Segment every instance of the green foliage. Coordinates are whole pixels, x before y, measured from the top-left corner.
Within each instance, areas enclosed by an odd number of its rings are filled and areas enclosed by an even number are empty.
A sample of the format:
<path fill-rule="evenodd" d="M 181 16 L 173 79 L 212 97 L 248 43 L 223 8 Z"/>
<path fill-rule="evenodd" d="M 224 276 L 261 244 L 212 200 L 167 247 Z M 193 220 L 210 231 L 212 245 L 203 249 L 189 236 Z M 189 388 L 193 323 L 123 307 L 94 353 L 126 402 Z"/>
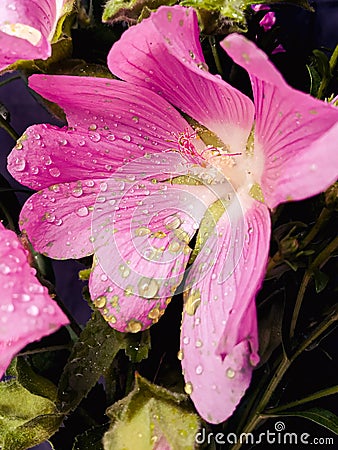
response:
<path fill-rule="evenodd" d="M 271 416 L 275 417 L 288 416 L 301 417 L 309 420 L 314 422 L 319 425 L 337 434 L 338 434 L 338 417 L 330 411 L 320 408 L 311 408 L 311 409 L 300 411 L 293 410 L 280 412 L 278 415 L 271 415 Z M 268 417 L 269 415 L 265 415 Z"/>
<path fill-rule="evenodd" d="M 110 327 L 99 312 L 94 312 L 91 318 L 82 332 L 79 337 L 73 348 L 60 380 L 58 388 L 58 406 L 61 412 L 68 412 L 76 408 L 81 401 L 89 392 L 96 383 L 100 377 L 109 367 L 119 350 L 125 346 L 125 335 L 116 331 Z"/>
<path fill-rule="evenodd" d="M 110 429 L 104 436 L 104 450 L 149 450 L 153 448 L 165 448 L 169 447 L 173 450 L 190 450 L 194 449 L 195 436 L 199 427 L 198 416 L 190 412 L 186 407 L 185 402 L 187 397 L 181 394 L 177 394 L 150 383 L 137 374 L 134 389 L 127 397 L 108 408 L 107 414 L 112 418 L 112 424 Z"/>
<path fill-rule="evenodd" d="M 26 362 L 22 361 L 14 360 L 8 371 L 8 375 L 14 377 L 6 381 L 0 383 L 0 447 L 3 450 L 24 450 L 40 443 L 49 438 L 58 429 L 62 422 L 63 416 L 59 414 L 53 401 L 56 393 L 56 388 L 51 382 L 35 374 Z"/>

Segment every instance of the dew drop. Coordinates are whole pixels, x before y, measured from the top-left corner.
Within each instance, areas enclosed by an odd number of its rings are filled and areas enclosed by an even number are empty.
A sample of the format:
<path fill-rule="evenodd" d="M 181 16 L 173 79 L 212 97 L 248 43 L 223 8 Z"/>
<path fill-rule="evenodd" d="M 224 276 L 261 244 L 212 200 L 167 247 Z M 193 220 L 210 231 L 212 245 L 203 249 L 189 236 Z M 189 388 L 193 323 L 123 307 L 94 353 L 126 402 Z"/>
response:
<path fill-rule="evenodd" d="M 26 310 L 27 314 L 28 314 L 32 316 L 36 316 L 39 315 L 39 309 L 36 305 L 32 305 Z"/>
<path fill-rule="evenodd" d="M 130 142 L 131 141 L 131 137 L 128 135 L 124 135 L 123 138 L 123 140 L 127 141 L 125 142 Z"/>
<path fill-rule="evenodd" d="M 95 143 L 100 141 L 101 139 L 101 138 L 100 134 L 96 132 L 91 132 L 93 133 L 89 133 L 89 137 L 92 142 L 96 142 Z"/>
<path fill-rule="evenodd" d="M 184 392 L 185 390 L 186 394 L 191 395 L 193 391 L 193 386 L 191 382 L 187 382 L 184 387 Z"/>
<path fill-rule="evenodd" d="M 190 338 L 188 336 L 184 336 L 183 339 L 183 343 L 186 345 L 188 345 L 190 341 Z"/>
<path fill-rule="evenodd" d="M 201 365 L 197 365 L 195 371 L 197 375 L 198 375 L 202 374 L 203 370 L 203 367 Z"/>
<path fill-rule="evenodd" d="M 19 172 L 23 171 L 25 169 L 26 163 L 25 159 L 19 157 L 15 159 L 15 170 Z"/>
<path fill-rule="evenodd" d="M 80 186 L 76 187 L 72 190 L 72 195 L 77 198 L 81 196 L 83 193 L 82 187 Z"/>
<path fill-rule="evenodd" d="M 89 131 L 95 131 L 97 129 L 97 125 L 93 123 L 94 124 L 90 124 L 88 128 Z"/>
<path fill-rule="evenodd" d="M 60 170 L 56 167 L 52 167 L 54 168 L 49 169 L 49 172 L 51 176 L 55 177 L 59 177 L 60 175 Z"/>
<path fill-rule="evenodd" d="M 142 297 L 150 299 L 155 297 L 159 289 L 159 285 L 157 281 L 155 279 L 151 278 L 142 277 L 139 282 L 138 285 L 138 289 L 139 293 Z"/>
<path fill-rule="evenodd" d="M 233 369 L 229 368 L 228 368 L 226 372 L 226 376 L 231 379 L 235 377 L 235 371 Z"/>
<path fill-rule="evenodd" d="M 83 206 L 78 209 L 76 213 L 79 217 L 83 217 L 88 216 L 89 212 L 88 208 L 85 206 Z"/>

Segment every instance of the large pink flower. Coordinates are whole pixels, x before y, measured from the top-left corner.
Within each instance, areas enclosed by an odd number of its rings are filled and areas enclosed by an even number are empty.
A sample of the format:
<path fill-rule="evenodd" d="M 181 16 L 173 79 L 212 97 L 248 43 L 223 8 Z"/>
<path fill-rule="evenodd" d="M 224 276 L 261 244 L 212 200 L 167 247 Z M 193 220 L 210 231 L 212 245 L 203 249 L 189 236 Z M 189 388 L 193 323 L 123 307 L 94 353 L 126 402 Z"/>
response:
<path fill-rule="evenodd" d="M 49 297 L 47 289 L 39 283 L 36 277 L 36 271 L 28 263 L 27 258 L 28 254 L 14 232 L 6 229 L 0 222 L 0 284 L 1 288 L 0 307 L 0 379 L 4 373 L 12 358 L 26 345 L 56 331 L 59 327 L 68 323 L 67 318 L 53 300 Z"/>
<path fill-rule="evenodd" d="M 221 422 L 231 415 L 249 384 L 253 367 L 258 362 L 258 348 L 255 297 L 264 277 L 270 238 L 270 210 L 282 202 L 306 198 L 324 190 L 337 178 L 338 156 L 336 149 L 338 110 L 288 86 L 264 54 L 251 42 L 236 33 L 227 37 L 221 45 L 235 61 L 248 70 L 252 84 L 254 102 L 220 78 L 208 72 L 199 43 L 199 31 L 195 11 L 180 7 L 161 7 L 158 12 L 126 32 L 113 47 L 107 60 L 111 71 L 125 81 L 54 76 L 33 76 L 30 80 L 31 87 L 50 100 L 58 103 L 66 112 L 69 126 L 61 129 L 48 125 L 35 125 L 27 130 L 9 157 L 9 170 L 18 181 L 39 191 L 28 200 L 21 214 L 21 225 L 37 250 L 55 258 L 77 258 L 96 253 L 89 286 L 94 302 L 108 322 L 118 330 L 136 332 L 146 328 L 159 319 L 182 276 L 191 251 L 187 244 L 198 228 L 207 207 L 219 197 L 227 207 L 191 267 L 185 281 L 185 303 L 182 324 L 180 355 L 188 392 L 203 418 L 214 423 Z M 179 186 L 168 181 L 180 174 L 189 174 L 200 182 L 200 186 L 184 185 L 187 179 L 181 176 Z"/>
<path fill-rule="evenodd" d="M 54 34 L 58 20 L 62 14 L 63 6 L 67 3 L 71 3 L 72 0 L 2 0 L 0 4 L 0 71 L 9 65 L 21 59 L 27 60 L 34 59 L 47 59 L 51 54 L 51 47 L 50 43 Z"/>

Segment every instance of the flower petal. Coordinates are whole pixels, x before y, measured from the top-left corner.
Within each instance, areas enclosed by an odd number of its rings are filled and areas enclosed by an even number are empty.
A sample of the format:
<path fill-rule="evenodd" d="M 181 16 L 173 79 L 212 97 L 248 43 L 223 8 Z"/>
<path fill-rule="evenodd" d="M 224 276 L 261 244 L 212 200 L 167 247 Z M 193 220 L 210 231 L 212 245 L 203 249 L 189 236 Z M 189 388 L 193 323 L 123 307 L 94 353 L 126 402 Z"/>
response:
<path fill-rule="evenodd" d="M 60 16 L 64 1 L 60 0 L 2 0 L 0 6 L 0 71 L 9 65 L 20 59 L 30 60 L 31 59 L 47 59 L 51 54 L 51 49 L 50 42 L 53 36 L 57 22 Z"/>
<path fill-rule="evenodd" d="M 96 204 L 93 216 L 92 234 L 95 248 L 95 262 L 89 285 L 89 289 L 95 305 L 100 308 L 103 315 L 112 326 L 120 331 L 136 332 L 146 328 L 158 321 L 171 297 L 182 280 L 191 251 L 188 244 L 195 232 L 209 204 L 215 200 L 215 194 L 205 186 L 172 185 L 164 182 L 156 182 L 156 178 L 148 180 L 134 170 L 130 170 L 133 162 L 115 174 L 114 179 L 107 180 L 107 188 L 102 194 L 102 199 Z M 174 168 L 178 160 L 182 161 L 178 154 L 167 154 L 166 158 L 170 159 Z M 163 154 L 151 155 L 152 160 L 163 160 Z M 157 171 L 163 167 L 154 164 Z"/>
<path fill-rule="evenodd" d="M 36 193 L 27 200 L 20 214 L 20 227 L 22 232 L 26 233 L 35 250 L 56 259 L 79 258 L 93 254 L 93 246 L 90 241 L 91 231 L 91 213 L 93 209 L 99 192 L 104 180 L 95 179 L 70 183 L 56 184 Z"/>
<path fill-rule="evenodd" d="M 303 199 L 323 191 L 337 179 L 338 173 L 338 153 L 336 149 L 336 142 L 338 134 L 338 109 L 329 104 L 313 98 L 288 86 L 279 73 L 268 59 L 266 55 L 253 44 L 242 36 L 234 34 L 227 37 L 222 44 L 224 48 L 236 63 L 244 67 L 250 75 L 254 93 L 256 113 L 255 142 L 255 151 L 264 152 L 265 165 L 261 180 L 261 185 L 267 205 L 271 208 L 275 207 L 280 202 Z"/>
<path fill-rule="evenodd" d="M 66 111 L 69 127 L 60 128 L 49 125 L 35 125 L 27 129 L 8 158 L 8 168 L 13 177 L 23 184 L 37 190 L 57 183 L 96 178 L 110 177 L 115 169 L 124 163 L 148 152 L 157 152 L 166 150 L 171 147 L 177 147 L 174 134 L 190 128 L 187 123 L 174 108 L 158 95 L 140 87 L 133 86 L 118 80 L 84 77 L 34 75 L 30 79 L 30 86 L 46 98 L 59 104 Z"/>
<path fill-rule="evenodd" d="M 199 32 L 196 14 L 192 8 L 175 7 L 161 7 L 147 19 L 126 31 L 118 42 L 114 44 L 108 56 L 108 64 L 111 71 L 122 79 L 147 88 L 157 92 L 172 104 L 212 131 L 235 151 L 244 148 L 253 123 L 253 106 L 250 99 L 218 77 L 209 73 L 206 66 L 199 41 Z"/>
<path fill-rule="evenodd" d="M 258 345 L 255 304 L 255 296 L 261 285 L 268 255 L 270 234 L 270 219 L 267 207 L 261 203 L 252 201 L 244 205 L 244 218 L 241 214 L 241 206 L 233 203 L 219 221 L 215 230 L 202 249 L 193 265 L 194 269 L 188 275 L 186 286 L 188 290 L 184 295 L 184 309 L 181 336 L 181 352 L 183 373 L 186 381 L 186 389 L 200 414 L 206 420 L 212 423 L 218 423 L 225 420 L 231 415 L 250 383 L 252 368 L 258 361 Z"/>
<path fill-rule="evenodd" d="M 67 324 L 68 320 L 53 300 L 49 297 L 47 289 L 40 284 L 35 276 L 36 272 L 27 262 L 27 252 L 21 244 L 14 232 L 7 230 L 0 222 L 0 282 L 1 286 L 0 305 L 1 314 L 0 319 L 0 379 L 14 355 L 29 343 L 53 332 L 63 325 Z"/>

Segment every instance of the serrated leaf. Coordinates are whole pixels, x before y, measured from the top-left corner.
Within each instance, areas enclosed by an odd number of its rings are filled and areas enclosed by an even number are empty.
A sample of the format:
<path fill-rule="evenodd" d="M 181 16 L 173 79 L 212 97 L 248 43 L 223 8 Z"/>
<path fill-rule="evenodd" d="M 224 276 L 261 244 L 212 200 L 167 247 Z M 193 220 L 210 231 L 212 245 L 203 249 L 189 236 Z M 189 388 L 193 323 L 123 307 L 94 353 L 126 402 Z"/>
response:
<path fill-rule="evenodd" d="M 302 417 L 306 419 L 310 420 L 327 429 L 338 435 L 338 418 L 335 414 L 330 411 L 320 408 L 310 408 L 312 409 L 301 411 L 293 411 L 295 410 L 288 411 L 284 411 L 277 414 L 264 414 L 265 417 L 279 417 L 283 416 Z"/>
<path fill-rule="evenodd" d="M 152 10 L 156 10 L 159 6 L 164 5 L 170 6 L 175 4 L 177 2 L 174 0 L 167 0 L 163 1 L 159 0 L 109 0 L 105 5 L 103 14 L 102 18 L 103 22 L 107 22 L 112 23 L 124 21 L 130 24 L 134 24 L 138 22 L 140 17 L 144 16 L 143 9 Z"/>
<path fill-rule="evenodd" d="M 60 411 L 67 412 L 74 409 L 89 392 L 96 383 L 101 375 L 107 370 L 119 350 L 125 346 L 125 335 L 116 331 L 110 327 L 99 312 L 95 311 L 74 346 L 68 360 L 61 377 L 58 388 L 58 406 Z"/>
<path fill-rule="evenodd" d="M 193 450 L 195 445 L 195 437 L 199 427 L 199 421 L 198 416 L 187 409 L 185 402 L 187 397 L 181 394 L 177 394 L 148 382 L 137 374 L 134 389 L 127 397 L 113 405 L 107 410 L 107 414 L 113 419 L 111 428 L 104 436 L 103 442 L 105 450 L 150 450 L 154 448 L 170 448 L 174 450 Z"/>
<path fill-rule="evenodd" d="M 33 446 L 40 444 L 53 435 L 60 427 L 64 418 L 62 414 L 57 413 L 53 414 L 46 414 L 38 416 L 20 426 L 12 433 L 6 436 L 2 450 L 24 450 Z"/>
<path fill-rule="evenodd" d="M 54 402 L 44 397 L 32 393 L 27 389 L 21 385 L 17 378 L 11 378 L 10 380 L 0 383 L 0 447 L 3 450 L 24 450 L 40 443 L 49 438 L 59 427 L 64 417 L 57 412 Z M 15 363 L 10 369 L 9 374 L 15 377 L 16 369 Z M 37 390 L 41 389 L 45 391 L 45 385 L 40 381 L 37 386 Z M 22 380 L 27 375 L 20 375 Z M 27 385 L 32 384 L 25 381 Z"/>
<path fill-rule="evenodd" d="M 323 291 L 326 287 L 329 281 L 329 276 L 325 273 L 318 269 L 314 271 L 314 277 L 316 293 L 319 293 Z"/>
<path fill-rule="evenodd" d="M 151 339 L 149 330 L 145 330 L 144 332 L 135 334 L 129 334 L 126 336 L 125 349 L 126 354 L 132 362 L 137 363 L 148 357 L 148 353 L 151 347 Z"/>
<path fill-rule="evenodd" d="M 88 430 L 75 438 L 74 444 L 72 450 L 103 450 L 102 438 L 104 433 L 107 429 L 108 425 L 100 425 L 102 426 L 95 427 Z"/>

